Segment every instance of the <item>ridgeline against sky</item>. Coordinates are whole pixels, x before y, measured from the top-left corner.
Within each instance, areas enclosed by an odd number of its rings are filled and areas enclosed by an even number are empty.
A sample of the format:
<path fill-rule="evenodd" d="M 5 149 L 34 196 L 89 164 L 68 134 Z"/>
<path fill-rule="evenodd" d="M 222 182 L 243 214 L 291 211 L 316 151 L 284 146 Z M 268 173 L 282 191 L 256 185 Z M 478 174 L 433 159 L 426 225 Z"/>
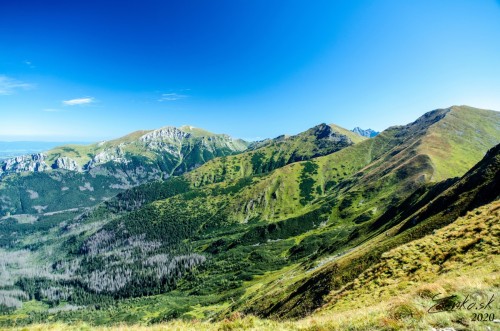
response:
<path fill-rule="evenodd" d="M 500 5 L 498 1 L 351 1 L 263 1 L 107 1 L 19 1 L 0 3 L 0 140 L 97 140 L 120 136 L 134 130 L 188 124 L 250 140 L 276 136 L 283 133 L 293 134 L 322 122 L 335 123 L 350 128 L 358 126 L 379 131 L 391 125 L 409 122 L 426 109 L 462 104 L 500 110 Z"/>

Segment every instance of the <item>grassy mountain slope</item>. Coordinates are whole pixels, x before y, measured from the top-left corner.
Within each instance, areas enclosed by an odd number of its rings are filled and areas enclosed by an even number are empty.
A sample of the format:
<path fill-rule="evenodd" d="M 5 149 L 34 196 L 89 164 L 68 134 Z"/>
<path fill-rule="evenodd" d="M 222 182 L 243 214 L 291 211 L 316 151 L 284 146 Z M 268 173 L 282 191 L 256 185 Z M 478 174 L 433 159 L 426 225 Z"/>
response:
<path fill-rule="evenodd" d="M 429 155 L 434 166 L 433 181 L 440 181 L 447 178 L 461 176 L 477 162 L 484 154 L 485 150 L 499 143 L 498 134 L 500 127 L 500 112 L 495 112 L 464 106 L 453 106 L 442 121 L 440 121 L 430 128 L 429 133 L 423 140 L 419 150 L 422 153 Z"/>
<path fill-rule="evenodd" d="M 363 141 L 367 139 L 367 137 L 361 136 L 355 133 L 350 130 L 346 129 L 334 124 L 329 124 L 329 125 L 333 130 L 345 135 L 355 143 L 357 143 Z"/>
<path fill-rule="evenodd" d="M 379 262 L 362 273 L 346 286 L 328 296 L 326 304 L 309 317 L 295 321 L 282 321 L 264 320 L 236 313 L 221 322 L 207 322 L 178 320 L 154 326 L 143 326 L 139 325 L 101 328 L 105 330 L 262 330 L 427 330 L 433 328 L 453 327 L 457 330 L 464 329 L 478 331 L 489 327 L 493 330 L 497 325 L 491 321 L 474 321 L 474 310 L 459 309 L 449 312 L 429 313 L 429 309 L 437 304 L 433 298 L 450 298 L 444 303 L 451 305 L 466 299 L 468 294 L 471 299 L 466 306 L 476 301 L 475 309 L 481 304 L 486 305 L 491 297 L 499 297 L 500 257 L 500 228 L 498 222 L 500 215 L 500 203 L 496 201 L 471 211 L 459 218 L 449 225 L 423 238 L 400 246 L 385 253 Z M 87 327 L 87 324 L 71 325 L 61 323 L 33 325 L 32 330 L 75 330 Z M 480 310 L 480 314 L 493 314 L 499 310 L 494 301 L 492 308 Z"/>
<path fill-rule="evenodd" d="M 364 140 L 347 130 L 337 126 L 321 124 L 295 136 L 283 136 L 250 145 L 250 152 L 224 158 L 219 158 L 207 163 L 203 168 L 192 172 L 185 177 L 196 187 L 209 184 L 226 181 L 231 182 L 246 177 L 267 173 L 273 170 L 295 162 L 307 160 L 320 156 L 327 155 Z"/>
<path fill-rule="evenodd" d="M 454 107 L 430 112 L 408 125 L 390 128 L 375 137 L 341 149 L 331 143 L 349 141 L 325 124 L 314 128 L 304 135 L 266 142 L 242 154 L 216 159 L 180 177 L 131 189 L 84 216 L 73 219 L 37 238 L 27 237 L 17 243 L 17 248 L 30 248 L 30 256 L 47 264 L 47 274 L 64 274 L 66 278 L 49 277 L 38 281 L 26 276 L 16 285 L 37 302 L 41 300 L 47 305 L 37 319 L 47 315 L 47 309 L 62 309 L 66 304 L 108 307 L 86 317 L 86 310 L 53 314 L 56 319 L 78 318 L 100 324 L 121 320 L 113 317 L 111 311 L 117 308 L 129 322 L 164 320 L 182 316 L 188 318 L 215 318 L 229 315 L 235 311 L 275 317 L 300 317 L 310 313 L 325 303 L 329 293 L 340 289 L 350 283 L 361 273 L 379 262 L 383 253 L 409 241 L 430 233 L 434 228 L 426 227 L 439 217 L 439 227 L 456 220 L 456 213 L 445 215 L 430 213 L 415 220 L 413 214 L 423 211 L 436 198 L 459 187 L 470 188 L 457 194 L 472 200 L 496 182 L 493 178 L 498 173 L 495 152 L 491 152 L 484 162 L 460 180 L 451 178 L 435 183 L 435 174 L 452 174 L 430 151 L 439 135 L 441 144 L 451 144 L 460 131 L 448 132 L 445 124 L 472 121 L 467 111 Z M 500 141 L 500 131 L 487 130 L 488 137 L 464 141 L 465 147 L 454 156 L 466 165 L 473 160 L 465 151 L 472 148 L 486 153 L 488 141 Z M 40 289 L 64 287 L 71 283 L 72 296 L 58 301 L 42 293 Z M 498 123 L 498 113 L 482 110 L 482 117 Z M 94 283 L 95 275 L 105 280 L 106 288 Z M 168 293 L 140 299 L 136 296 Z M 323 155 L 314 151 L 324 150 L 334 153 Z M 115 299 L 121 300 L 117 307 L 111 308 Z M 145 312 L 136 313 L 139 305 Z M 470 203 L 464 208 L 472 208 L 476 204 Z M 477 174 L 479 182 L 472 182 Z"/>
<path fill-rule="evenodd" d="M 157 208 L 158 203 L 145 206 L 141 210 L 123 215 L 124 211 L 137 209 L 146 202 L 187 192 L 196 196 L 203 196 L 203 192 L 191 192 L 192 185 L 185 179 L 173 178 L 165 182 L 154 182 L 128 190 L 103 205 L 93 212 L 61 221 L 67 214 L 61 215 L 52 221 L 48 220 L 41 233 L 36 227 L 22 226 L 16 217 L 6 217 L 0 225 L 5 233 L 1 238 L 7 245 L 23 249 L 29 248 L 33 253 L 28 255 L 39 264 L 53 264 L 54 260 L 62 263 L 63 268 L 55 273 L 61 272 L 75 276 L 80 292 L 72 294 L 72 301 L 87 304 L 92 303 L 85 293 L 98 284 L 81 282 L 80 277 L 90 276 L 107 269 L 107 276 L 102 273 L 101 277 L 114 281 L 121 269 L 107 268 L 108 265 L 125 264 L 137 264 L 151 257 L 150 275 L 142 274 L 136 278 L 140 281 L 146 281 L 139 286 L 144 289 L 143 295 L 168 290 L 173 284 L 161 284 L 163 277 L 170 278 L 170 269 L 161 269 L 164 263 L 176 265 L 175 272 L 183 272 L 185 263 L 197 263 L 199 255 L 190 255 L 183 246 L 182 241 L 190 235 L 196 227 L 198 219 L 210 219 L 212 228 L 217 225 L 216 209 L 195 208 L 187 215 L 185 207 L 191 197 L 184 195 L 181 203 L 170 208 Z M 342 148 L 353 143 L 348 138 L 333 131 L 328 126 L 319 126 L 279 144 L 279 149 L 289 145 L 296 149 L 289 152 L 301 158 L 311 157 L 309 149 L 300 150 L 302 141 L 315 146 L 314 153 L 325 153 Z M 89 296 L 98 302 L 112 303 L 115 290 L 97 290 L 103 293 Z M 218 189 L 230 193 L 243 183 L 237 183 L 229 187 L 207 188 L 219 195 Z M 130 259 L 130 244 L 141 247 L 142 253 Z M 32 281 L 29 275 L 16 285 L 26 289 L 31 287 Z M 42 287 L 59 284 L 52 281 L 59 276 L 47 275 L 48 279 L 43 281 Z M 259 147 L 259 152 L 265 151 L 272 156 L 277 147 Z M 68 265 L 78 265 L 79 273 L 66 269 Z M 46 297 L 38 292 L 30 292 L 32 297 Z M 23 275 L 24 269 L 15 262 L 16 268 L 21 270 L 18 275 Z M 144 226 L 144 217 L 149 217 L 149 224 Z M 139 265 L 137 272 L 142 272 L 144 266 Z M 161 277 L 155 276 L 154 272 L 159 272 Z M 294 162 L 293 158 L 286 162 Z M 36 221 L 37 226 L 43 224 Z M 110 258 L 115 259 L 111 264 Z M 170 224 L 166 220 L 173 220 Z M 151 255 L 152 248 L 155 254 Z M 63 286 L 64 282 L 57 286 Z"/>
<path fill-rule="evenodd" d="M 452 222 L 457 218 L 473 208 L 497 199 L 500 175 L 500 144 L 489 151 L 485 158 L 474 167 L 459 180 L 427 187 L 417 191 L 398 206 L 388 210 L 386 214 L 371 222 L 366 223 L 358 232 L 361 238 L 365 238 L 365 242 L 361 242 L 357 247 L 342 254 L 326 257 L 317 264 L 312 274 L 298 272 L 305 266 L 300 266 L 289 272 L 299 274 L 295 278 L 280 286 L 276 287 L 274 283 L 267 284 L 267 288 L 275 289 L 264 295 L 260 293 L 254 300 L 264 307 L 269 306 L 264 312 L 269 315 L 286 317 L 295 316 L 304 316 L 323 304 L 327 295 L 331 291 L 338 291 L 352 281 L 362 272 L 379 261 L 385 252 L 398 246 L 426 235 Z M 256 302 L 249 302 L 247 306 L 251 307 Z"/>
<path fill-rule="evenodd" d="M 465 300 L 466 295 L 472 295 L 476 302 L 482 301 L 486 304 L 493 295 L 499 295 L 498 281 L 500 274 L 500 226 L 498 222 L 500 215 L 500 203 L 498 200 L 470 211 L 450 224 L 422 238 L 400 246 L 383 254 L 379 262 L 362 273 L 351 282 L 342 288 L 329 294 L 326 304 L 318 310 L 318 315 L 326 315 L 339 311 L 352 310 L 366 306 L 378 306 L 382 301 L 387 311 L 369 322 L 374 326 L 398 328 L 416 329 L 430 326 L 439 327 L 452 326 L 457 328 L 482 329 L 488 325 L 494 328 L 494 323 L 475 323 L 472 319 L 472 312 L 467 310 L 429 314 L 429 309 L 437 303 L 431 298 L 442 298 L 452 295 L 458 296 L 449 300 L 448 304 Z M 494 313 L 498 311 L 498 306 L 494 305 L 479 313 Z"/>

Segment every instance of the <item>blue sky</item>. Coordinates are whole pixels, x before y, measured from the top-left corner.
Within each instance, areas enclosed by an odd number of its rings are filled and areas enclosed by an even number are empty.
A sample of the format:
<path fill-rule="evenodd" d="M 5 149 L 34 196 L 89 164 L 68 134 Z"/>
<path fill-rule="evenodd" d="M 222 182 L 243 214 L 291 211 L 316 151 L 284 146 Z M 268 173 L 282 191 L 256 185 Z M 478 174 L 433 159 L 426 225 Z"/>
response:
<path fill-rule="evenodd" d="M 414 0 L 345 1 L 325 0 L 274 0 L 96 1 L 19 1 L 0 1 L 0 140 L 68 140 L 93 141 L 117 137 L 135 130 L 187 124 L 247 139 L 256 139 L 297 133 L 322 122 L 337 124 L 350 129 L 357 126 L 382 130 L 392 125 L 408 123 L 427 111 L 457 104 L 500 110 L 500 2 L 493 0 Z"/>

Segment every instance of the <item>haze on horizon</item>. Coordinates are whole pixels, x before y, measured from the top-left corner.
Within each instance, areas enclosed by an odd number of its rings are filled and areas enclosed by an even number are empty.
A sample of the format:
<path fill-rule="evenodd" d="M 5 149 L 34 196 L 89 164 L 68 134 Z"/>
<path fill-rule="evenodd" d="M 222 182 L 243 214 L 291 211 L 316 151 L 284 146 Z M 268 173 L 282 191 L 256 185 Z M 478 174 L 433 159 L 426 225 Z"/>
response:
<path fill-rule="evenodd" d="M 318 0 L 312 5 L 304 0 L 282 1 L 168 1 L 151 0 L 122 2 L 118 5 L 100 1 L 22 0 L 0 3 L 0 140 L 77 141 L 97 141 L 119 137 L 132 131 L 187 124 L 244 139 L 253 140 L 297 133 L 322 122 L 334 123 L 349 129 L 358 126 L 380 131 L 392 125 L 409 123 L 428 110 L 466 104 L 475 107 L 500 110 L 500 2 L 495 0 L 475 1 L 466 0 L 420 1 Z"/>

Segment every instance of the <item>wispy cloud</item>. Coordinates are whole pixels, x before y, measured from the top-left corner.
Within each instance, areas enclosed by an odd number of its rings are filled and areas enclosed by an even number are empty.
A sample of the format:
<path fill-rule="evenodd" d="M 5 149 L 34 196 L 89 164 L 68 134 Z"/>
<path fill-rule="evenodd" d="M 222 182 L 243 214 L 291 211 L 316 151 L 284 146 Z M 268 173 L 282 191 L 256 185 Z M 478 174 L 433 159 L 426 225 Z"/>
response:
<path fill-rule="evenodd" d="M 86 97 L 84 98 L 79 98 L 67 100 L 63 101 L 62 103 L 67 106 L 83 105 L 92 103 L 94 102 L 94 98 L 90 97 Z"/>
<path fill-rule="evenodd" d="M 26 60 L 25 62 L 24 60 L 24 64 L 28 66 L 30 68 L 36 68 L 31 61 Z"/>
<path fill-rule="evenodd" d="M 161 102 L 168 101 L 174 101 L 186 98 L 187 96 L 187 95 L 176 93 L 163 93 L 159 99 L 157 100 Z"/>
<path fill-rule="evenodd" d="M 18 90 L 25 90 L 30 89 L 34 87 L 34 85 L 13 79 L 4 75 L 0 75 L 0 95 L 10 95 L 14 93 Z"/>

